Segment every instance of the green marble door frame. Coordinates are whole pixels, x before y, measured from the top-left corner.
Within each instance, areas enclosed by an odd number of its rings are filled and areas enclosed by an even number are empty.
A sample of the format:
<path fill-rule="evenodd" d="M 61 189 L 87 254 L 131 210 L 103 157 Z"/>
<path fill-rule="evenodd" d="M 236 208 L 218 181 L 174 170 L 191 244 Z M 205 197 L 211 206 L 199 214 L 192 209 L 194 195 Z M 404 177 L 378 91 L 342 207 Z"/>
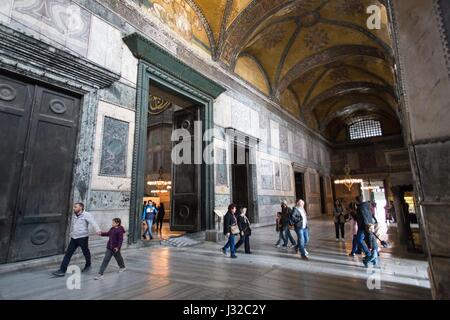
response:
<path fill-rule="evenodd" d="M 168 52 L 138 33 L 134 33 L 123 39 L 135 57 L 139 59 L 137 88 L 135 140 L 134 145 L 130 205 L 130 233 L 128 240 L 129 244 L 138 242 L 141 238 L 140 215 L 142 211 L 142 200 L 144 196 L 146 148 L 147 144 L 148 103 L 150 82 L 179 94 L 201 106 L 201 116 L 203 131 L 213 128 L 213 102 L 225 89 L 211 80 L 205 77 L 179 60 Z M 202 220 L 201 230 L 214 229 L 214 165 L 202 164 L 201 169 L 201 202 Z M 211 142 L 203 142 L 203 147 Z"/>

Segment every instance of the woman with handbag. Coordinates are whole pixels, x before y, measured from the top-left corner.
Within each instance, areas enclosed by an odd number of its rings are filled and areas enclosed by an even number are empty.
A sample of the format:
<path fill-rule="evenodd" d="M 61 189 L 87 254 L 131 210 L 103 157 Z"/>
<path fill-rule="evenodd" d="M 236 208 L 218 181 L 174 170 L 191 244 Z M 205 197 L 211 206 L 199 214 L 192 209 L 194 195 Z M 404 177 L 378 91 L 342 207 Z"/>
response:
<path fill-rule="evenodd" d="M 236 251 L 244 242 L 245 248 L 245 253 L 247 254 L 251 254 L 250 247 L 250 237 L 251 233 L 250 222 L 246 215 L 247 208 L 244 207 L 240 209 L 241 213 L 237 218 L 240 231 L 240 239 L 236 245 Z"/>
<path fill-rule="evenodd" d="M 230 247 L 231 254 L 230 258 L 237 258 L 235 254 L 236 253 L 235 242 L 235 238 L 240 232 L 239 228 L 235 214 L 236 210 L 236 205 L 231 203 L 228 207 L 228 210 L 224 217 L 224 233 L 228 238 L 226 245 L 222 248 L 222 252 L 226 255 L 228 247 Z"/>

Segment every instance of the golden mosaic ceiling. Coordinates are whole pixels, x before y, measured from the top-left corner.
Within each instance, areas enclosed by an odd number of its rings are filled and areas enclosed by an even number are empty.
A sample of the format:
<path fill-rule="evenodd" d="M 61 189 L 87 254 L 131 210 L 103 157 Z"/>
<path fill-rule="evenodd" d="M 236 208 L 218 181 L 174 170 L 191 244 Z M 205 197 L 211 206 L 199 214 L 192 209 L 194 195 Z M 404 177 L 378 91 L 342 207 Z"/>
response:
<path fill-rule="evenodd" d="M 146 0 L 146 10 L 155 15 L 186 39 L 208 51 L 214 60 L 218 60 L 258 90 L 277 101 L 294 116 L 301 118 L 311 127 L 320 131 L 329 138 L 341 136 L 344 125 L 362 117 L 380 119 L 386 132 L 398 133 L 400 128 L 396 114 L 397 100 L 395 90 L 394 65 L 391 38 L 389 33 L 387 13 L 382 0 L 151 0 Z M 381 29 L 368 30 L 366 8 L 376 4 L 381 10 Z"/>

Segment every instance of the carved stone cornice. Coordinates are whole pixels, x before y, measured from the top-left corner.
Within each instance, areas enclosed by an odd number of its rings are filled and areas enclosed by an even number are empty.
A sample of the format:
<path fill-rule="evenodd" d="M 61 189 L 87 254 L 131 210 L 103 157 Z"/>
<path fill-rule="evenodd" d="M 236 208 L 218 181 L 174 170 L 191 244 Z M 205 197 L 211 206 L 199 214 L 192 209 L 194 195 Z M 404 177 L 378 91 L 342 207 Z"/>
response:
<path fill-rule="evenodd" d="M 175 57 L 165 50 L 139 33 L 135 32 L 127 36 L 123 39 L 135 57 L 145 61 L 164 72 L 159 72 L 155 69 L 151 69 L 160 77 L 173 82 L 173 78 L 180 80 L 180 82 L 186 83 L 198 90 L 190 90 L 188 91 L 197 94 L 201 91 L 210 97 L 216 98 L 227 89 L 206 77 Z M 173 77 L 168 77 L 169 74 Z"/>

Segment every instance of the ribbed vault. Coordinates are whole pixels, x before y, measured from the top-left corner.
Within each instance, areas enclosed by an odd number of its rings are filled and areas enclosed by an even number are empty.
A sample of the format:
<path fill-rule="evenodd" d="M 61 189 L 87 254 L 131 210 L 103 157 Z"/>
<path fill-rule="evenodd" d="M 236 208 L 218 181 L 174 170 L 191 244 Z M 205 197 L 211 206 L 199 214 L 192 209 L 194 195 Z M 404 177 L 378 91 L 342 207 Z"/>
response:
<path fill-rule="evenodd" d="M 401 132 L 397 116 L 397 99 L 395 85 L 393 51 L 384 1 L 372 0 L 146 0 L 150 11 L 155 12 L 159 10 L 159 17 L 188 39 L 198 44 L 210 52 L 213 59 L 218 60 L 248 83 L 278 103 L 295 117 L 299 118 L 331 140 L 345 140 L 345 126 L 353 121 L 363 118 L 379 119 L 382 123 L 384 133 L 395 134 Z M 369 31 L 367 24 L 367 7 L 377 5 L 381 11 L 382 28 Z"/>

